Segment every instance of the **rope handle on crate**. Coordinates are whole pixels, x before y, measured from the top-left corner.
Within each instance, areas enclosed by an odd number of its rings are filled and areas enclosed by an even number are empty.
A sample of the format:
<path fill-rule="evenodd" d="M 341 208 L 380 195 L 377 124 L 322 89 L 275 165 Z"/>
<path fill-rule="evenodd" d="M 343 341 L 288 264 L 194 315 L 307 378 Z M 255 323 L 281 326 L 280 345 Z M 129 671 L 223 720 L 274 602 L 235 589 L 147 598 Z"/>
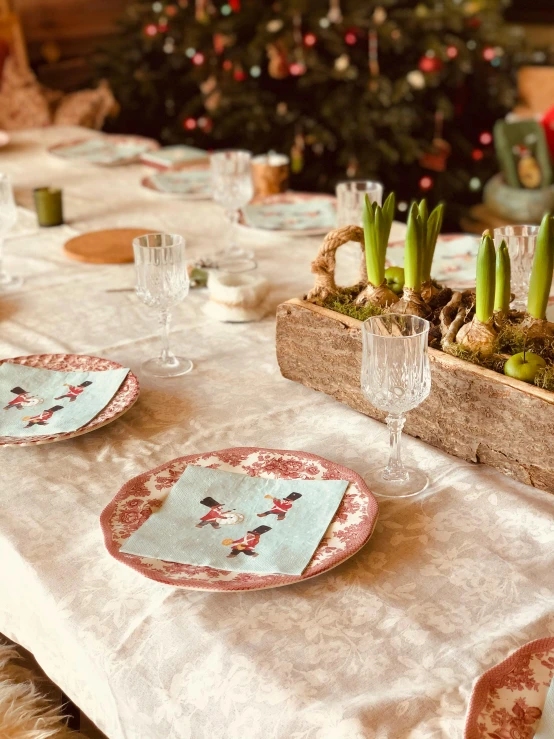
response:
<path fill-rule="evenodd" d="M 316 275 L 314 286 L 305 298 L 309 301 L 322 300 L 339 293 L 335 280 L 336 252 L 338 248 L 351 241 L 357 242 L 361 244 L 362 257 L 360 269 L 360 284 L 367 285 L 367 274 L 365 261 L 364 240 L 364 233 L 361 227 L 351 225 L 339 228 L 329 232 L 325 238 L 311 266 L 311 271 Z"/>

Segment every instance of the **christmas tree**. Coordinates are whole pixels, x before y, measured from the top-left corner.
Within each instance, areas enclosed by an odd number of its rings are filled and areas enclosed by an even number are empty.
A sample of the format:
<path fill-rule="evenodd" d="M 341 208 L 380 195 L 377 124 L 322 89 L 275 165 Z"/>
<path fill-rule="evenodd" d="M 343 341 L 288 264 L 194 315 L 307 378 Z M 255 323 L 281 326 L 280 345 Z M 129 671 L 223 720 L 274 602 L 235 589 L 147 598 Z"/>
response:
<path fill-rule="evenodd" d="M 479 199 L 482 186 L 497 168 L 492 145 L 492 125 L 515 104 L 514 55 L 521 46 L 521 35 L 502 23 L 502 0 L 423 0 L 416 5 L 408 0 L 284 0 L 260 4 L 259 0 L 157 0 L 150 2 L 131 2 L 121 23 L 121 32 L 101 57 L 99 72 L 108 78 L 122 107 L 116 128 L 157 137 L 164 143 L 185 143 L 206 148 L 239 147 L 258 153 L 274 150 L 291 155 L 294 189 L 332 191 L 337 181 L 352 178 L 375 178 L 396 191 L 400 210 L 405 210 L 411 198 L 426 195 L 432 201 L 440 199 L 458 205 Z"/>

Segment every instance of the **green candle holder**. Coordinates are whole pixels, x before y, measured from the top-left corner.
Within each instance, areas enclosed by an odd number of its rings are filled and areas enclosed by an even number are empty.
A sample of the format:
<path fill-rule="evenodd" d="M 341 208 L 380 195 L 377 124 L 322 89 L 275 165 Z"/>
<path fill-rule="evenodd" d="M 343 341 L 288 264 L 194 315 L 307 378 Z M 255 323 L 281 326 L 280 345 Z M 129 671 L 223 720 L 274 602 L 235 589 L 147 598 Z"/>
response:
<path fill-rule="evenodd" d="M 63 221 L 62 190 L 48 187 L 34 188 L 34 199 L 38 222 L 41 227 L 50 227 L 62 225 Z"/>

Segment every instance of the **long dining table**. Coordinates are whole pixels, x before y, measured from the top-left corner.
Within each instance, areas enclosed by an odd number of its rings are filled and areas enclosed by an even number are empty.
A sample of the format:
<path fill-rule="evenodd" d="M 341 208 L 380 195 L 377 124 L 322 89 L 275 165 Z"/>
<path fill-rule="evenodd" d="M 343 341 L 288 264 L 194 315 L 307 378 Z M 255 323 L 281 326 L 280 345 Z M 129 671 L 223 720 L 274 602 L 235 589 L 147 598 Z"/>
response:
<path fill-rule="evenodd" d="M 341 566 L 312 580 L 282 588 L 240 593 L 197 592 L 155 582 L 115 560 L 106 550 L 99 521 L 101 511 L 129 478 L 182 455 L 240 446 L 309 451 L 352 469 L 362 476 L 386 457 L 388 440 L 385 426 L 321 394 L 282 378 L 275 355 L 275 306 L 311 287 L 310 265 L 321 240 L 242 232 L 241 241 L 255 251 L 259 272 L 271 281 L 271 311 L 260 323 L 226 324 L 205 316 L 206 290 L 194 290 L 174 311 L 171 339 L 173 348 L 194 361 L 194 372 L 179 378 L 158 381 L 141 373 L 141 362 L 158 353 L 157 316 L 134 295 L 134 265 L 92 265 L 68 259 L 62 247 L 71 236 L 98 229 L 124 227 L 183 234 L 191 260 L 212 254 L 224 244 L 227 229 L 221 209 L 211 201 L 181 200 L 145 189 L 140 180 L 153 170 L 139 163 L 109 168 L 54 157 L 47 147 L 84 135 L 83 129 L 54 127 L 13 133 L 10 145 L 0 151 L 0 171 L 11 175 L 21 208 L 20 221 L 5 245 L 5 268 L 24 277 L 21 289 L 0 295 L 0 359 L 32 354 L 77 353 L 106 357 L 134 370 L 141 383 L 140 399 L 127 414 L 102 429 L 56 444 L 0 448 L 0 632 L 32 652 L 46 673 L 111 739 L 283 739 L 461 739 L 473 682 L 485 671 L 529 640 L 554 635 L 554 496 L 519 483 L 490 468 L 463 462 L 408 436 L 404 440 L 405 457 L 427 470 L 432 484 L 422 496 L 404 500 L 380 500 L 379 521 L 369 544 Z M 32 188 L 45 185 L 63 188 L 66 225 L 39 230 L 30 208 Z"/>

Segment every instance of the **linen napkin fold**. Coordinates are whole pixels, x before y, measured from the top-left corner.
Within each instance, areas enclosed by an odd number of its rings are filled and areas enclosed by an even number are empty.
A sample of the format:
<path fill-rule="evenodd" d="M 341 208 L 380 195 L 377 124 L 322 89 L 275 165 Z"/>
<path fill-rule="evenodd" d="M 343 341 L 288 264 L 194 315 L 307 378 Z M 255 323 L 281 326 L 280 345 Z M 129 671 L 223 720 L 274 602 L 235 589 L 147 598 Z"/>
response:
<path fill-rule="evenodd" d="M 327 228 L 331 229 L 336 227 L 336 212 L 333 202 L 326 198 L 315 198 L 304 201 L 275 203 L 255 203 L 245 206 L 242 210 L 244 222 L 249 227 L 272 230 L 305 230 L 315 228 Z"/>
<path fill-rule="evenodd" d="M 307 566 L 332 519 L 349 484 L 340 480 L 302 480 L 264 479 L 220 470 L 189 465 L 171 490 L 160 510 L 152 514 L 127 540 L 121 548 L 122 552 L 186 564 L 208 566 L 223 570 L 264 574 L 276 573 L 299 576 Z"/>
<path fill-rule="evenodd" d="M 0 367 L 0 435 L 21 438 L 75 431 L 90 421 L 107 405 L 119 388 L 129 371 L 125 368 L 103 371 L 63 372 L 31 367 L 5 361 Z"/>

